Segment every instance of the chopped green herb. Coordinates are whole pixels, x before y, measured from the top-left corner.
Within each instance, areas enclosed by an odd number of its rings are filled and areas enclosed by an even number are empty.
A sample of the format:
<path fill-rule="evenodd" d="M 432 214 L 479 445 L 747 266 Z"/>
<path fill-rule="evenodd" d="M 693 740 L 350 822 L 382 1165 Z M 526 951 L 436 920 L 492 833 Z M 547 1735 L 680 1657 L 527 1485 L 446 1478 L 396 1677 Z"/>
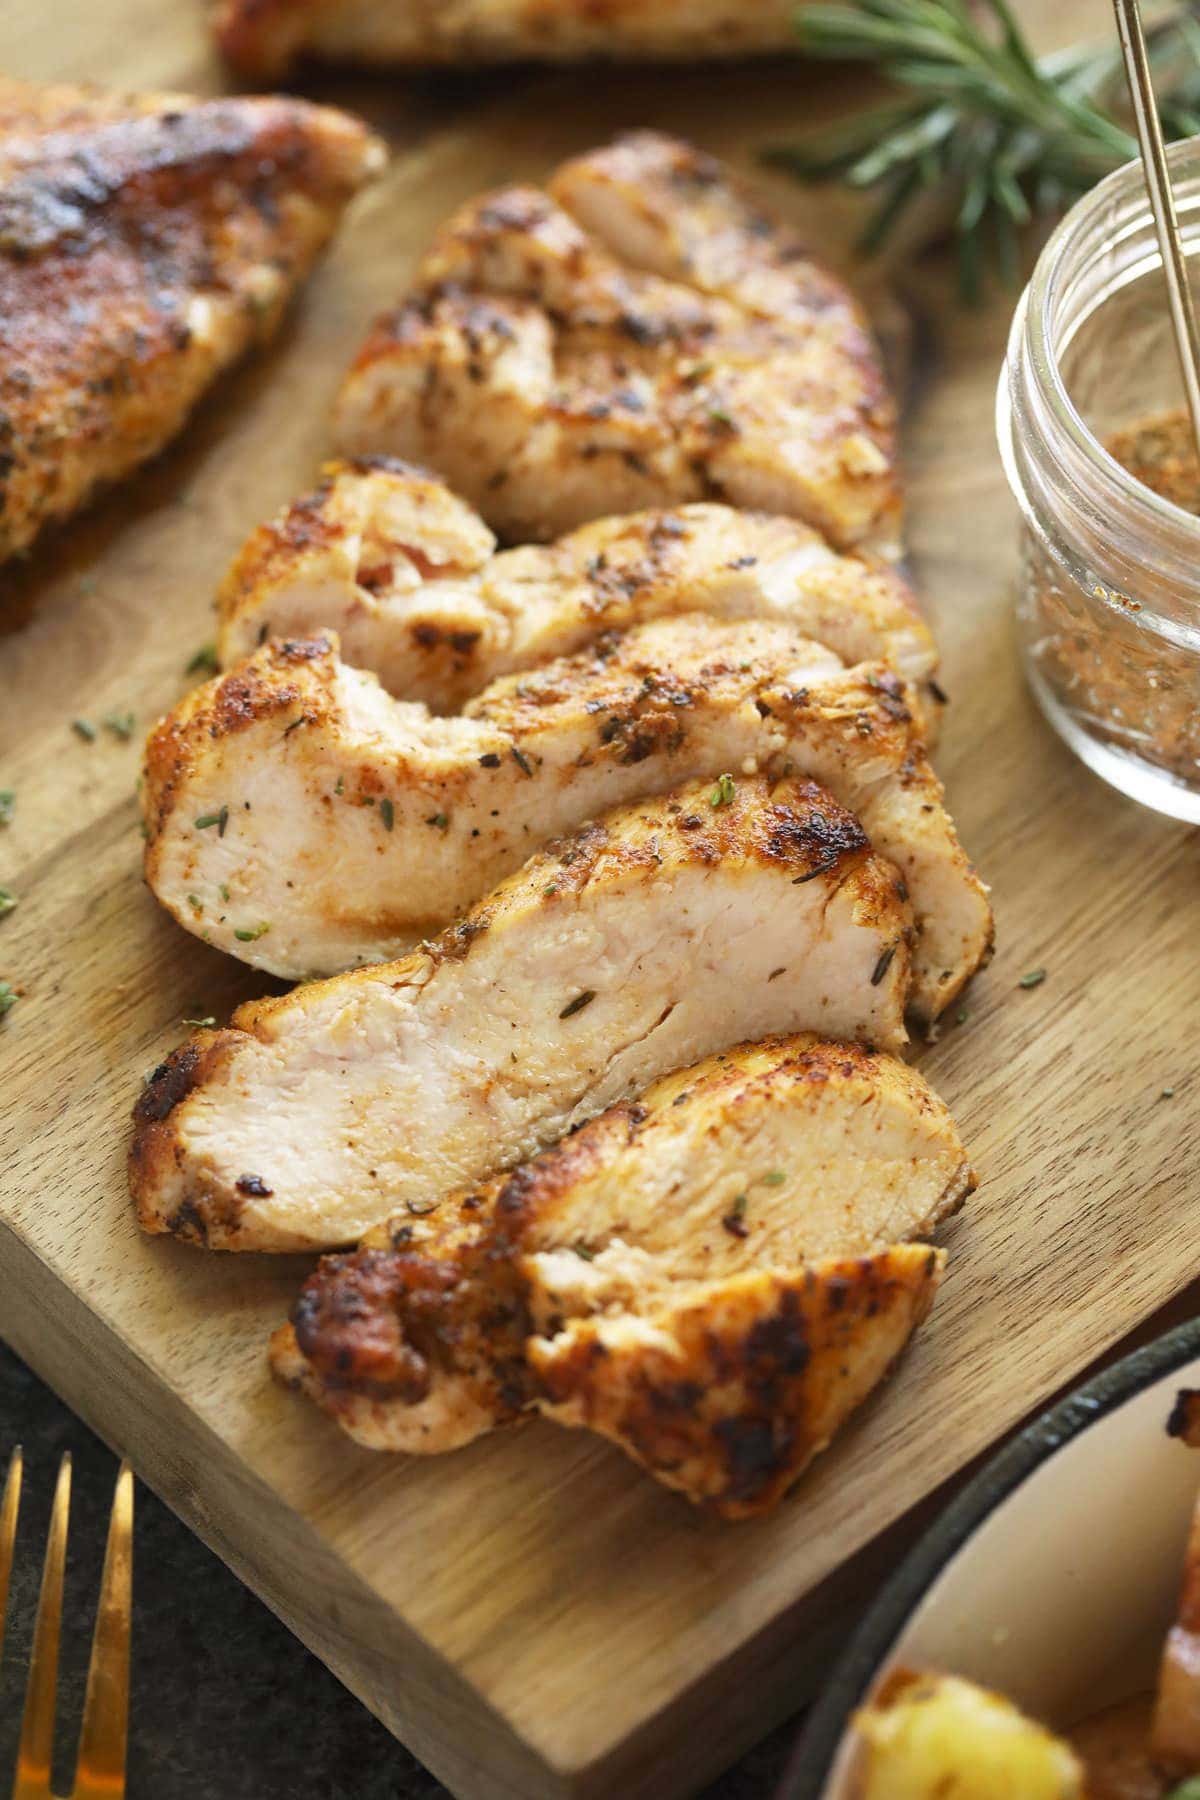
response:
<path fill-rule="evenodd" d="M 6 980 L 0 980 L 0 1018 L 4 1017 L 16 1004 L 18 999 L 18 993 L 11 983 Z"/>
<path fill-rule="evenodd" d="M 394 829 L 394 805 L 391 799 L 386 797 L 380 801 L 380 813 L 384 827 L 389 833 Z"/>
<path fill-rule="evenodd" d="M 734 418 L 722 404 L 711 404 L 708 408 L 708 416 L 711 422 L 723 430 L 730 431 L 737 429 Z"/>
<path fill-rule="evenodd" d="M 1038 987 L 1046 980 L 1047 972 L 1045 968 L 1038 967 L 1022 975 L 1018 983 L 1020 989 L 1030 989 Z"/>
<path fill-rule="evenodd" d="M 219 895 L 222 901 L 228 903 L 230 899 L 230 891 L 226 883 L 221 883 L 218 889 Z"/>
<path fill-rule="evenodd" d="M 748 1207 L 748 1197 L 745 1192 L 735 1197 L 729 1212 L 721 1219 L 722 1226 L 729 1234 L 739 1238 L 748 1237 L 748 1229 L 745 1223 L 745 1218 Z"/>
<path fill-rule="evenodd" d="M 14 910 L 19 902 L 17 898 L 8 888 L 0 886 L 0 918 L 6 916 Z"/>
<path fill-rule="evenodd" d="M 878 986 L 882 983 L 894 959 L 897 946 L 895 944 L 888 946 L 880 955 L 871 974 L 871 986 Z"/>
<path fill-rule="evenodd" d="M 199 1029 L 215 1028 L 216 1022 L 215 1016 L 208 1016 L 182 1019 L 181 1023 L 185 1027 Z"/>
<path fill-rule="evenodd" d="M 215 644 L 208 643 L 201 646 L 193 655 L 186 666 L 186 673 L 190 675 L 202 672 L 215 675 L 220 668 Z"/>
<path fill-rule="evenodd" d="M 106 729 L 123 741 L 127 741 L 132 737 L 136 723 L 135 713 L 130 711 L 122 713 L 106 715 L 102 721 Z"/>
<path fill-rule="evenodd" d="M 559 891 L 557 884 L 551 883 L 544 888 L 543 892 L 546 897 L 554 897 Z"/>
<path fill-rule="evenodd" d="M 517 745 L 513 745 L 511 751 L 512 757 L 523 774 L 528 778 L 533 778 L 533 769 L 528 759 Z"/>
<path fill-rule="evenodd" d="M 77 718 L 71 721 L 71 727 L 80 738 L 89 743 L 94 742 L 97 736 L 96 727 L 88 720 L 81 718 Z"/>
<path fill-rule="evenodd" d="M 196 894 L 190 893 L 187 896 L 187 901 L 192 910 L 198 914 L 203 913 L 203 903 Z"/>
<path fill-rule="evenodd" d="M 197 830 L 209 829 L 215 825 L 218 829 L 218 836 L 224 838 L 230 810 L 226 804 L 216 813 L 205 814 L 197 817 L 194 821 L 194 825 Z"/>
<path fill-rule="evenodd" d="M 685 371 L 682 378 L 687 386 L 695 386 L 713 372 L 715 366 L 712 361 L 702 361 L 694 364 Z"/>
<path fill-rule="evenodd" d="M 594 1261 L 596 1252 L 581 1240 L 577 1240 L 572 1246 L 574 1253 L 583 1260 L 590 1262 Z"/>
<path fill-rule="evenodd" d="M 762 1185 L 774 1188 L 784 1185 L 787 1179 L 785 1171 L 773 1170 L 764 1175 L 760 1179 Z"/>
<path fill-rule="evenodd" d="M 960 1025 L 965 1024 L 970 1016 L 968 1010 L 964 1007 L 960 1007 L 956 1014 L 956 1023 Z"/>
<path fill-rule="evenodd" d="M 5 827 L 10 824 L 14 816 L 16 801 L 16 794 L 14 790 L 1 790 L 0 795 L 0 827 Z"/>
<path fill-rule="evenodd" d="M 256 926 L 248 928 L 237 928 L 234 933 L 236 939 L 241 942 L 252 942 L 257 940 L 268 933 L 270 929 L 270 922 L 263 922 Z"/>
<path fill-rule="evenodd" d="M 339 775 L 334 792 L 338 796 L 342 796 L 344 789 L 344 776 L 340 774 Z"/>
<path fill-rule="evenodd" d="M 566 1019 L 580 1012 L 596 998 L 595 990 L 584 990 L 564 1006 L 559 1015 L 559 1019 Z"/>
<path fill-rule="evenodd" d="M 733 775 L 727 772 L 720 776 L 710 796 L 710 805 L 714 810 L 731 804 L 735 796 L 736 790 L 736 784 Z"/>
<path fill-rule="evenodd" d="M 1166 1800 L 1200 1800 L 1200 1776 L 1192 1775 L 1171 1789 L 1166 1796 Z"/>
<path fill-rule="evenodd" d="M 282 735 L 285 741 L 292 733 L 306 722 L 306 716 L 302 714 L 289 723 Z"/>
<path fill-rule="evenodd" d="M 1172 1099 L 1175 1095 L 1175 1089 L 1172 1085 L 1161 1089 L 1160 1099 Z"/>
<path fill-rule="evenodd" d="M 448 828 L 449 822 L 449 818 L 445 813 L 439 812 L 426 818 L 425 823 L 430 826 L 444 831 Z"/>

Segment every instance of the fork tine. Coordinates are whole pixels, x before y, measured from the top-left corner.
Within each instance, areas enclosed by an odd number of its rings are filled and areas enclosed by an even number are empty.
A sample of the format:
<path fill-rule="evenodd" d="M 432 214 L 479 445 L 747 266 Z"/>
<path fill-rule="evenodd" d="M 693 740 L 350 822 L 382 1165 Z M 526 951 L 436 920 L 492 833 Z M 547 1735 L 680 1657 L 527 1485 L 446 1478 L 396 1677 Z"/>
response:
<path fill-rule="evenodd" d="M 68 1452 L 62 1458 L 57 1481 L 45 1559 L 12 1800 L 53 1800 L 50 1783 L 55 1718 L 58 1662 L 71 1483 L 71 1458 Z"/>
<path fill-rule="evenodd" d="M 7 1603 L 13 1562 L 23 1473 L 23 1455 L 21 1447 L 17 1445 L 11 1455 L 2 1498 L 0 1502 L 0 1653 L 3 1649 Z"/>
<path fill-rule="evenodd" d="M 122 1463 L 114 1497 L 89 1669 L 73 1800 L 121 1800 L 124 1795 L 129 1694 L 129 1668 L 132 1586 L 133 1475 L 127 1464 Z"/>

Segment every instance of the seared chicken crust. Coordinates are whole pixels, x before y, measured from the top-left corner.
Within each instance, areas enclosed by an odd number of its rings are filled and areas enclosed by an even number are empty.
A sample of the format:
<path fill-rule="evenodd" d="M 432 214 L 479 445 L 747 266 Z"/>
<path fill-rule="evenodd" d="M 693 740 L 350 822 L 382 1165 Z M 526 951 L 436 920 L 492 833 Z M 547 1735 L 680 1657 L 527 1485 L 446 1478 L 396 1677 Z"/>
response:
<path fill-rule="evenodd" d="M 730 783 L 744 770 L 799 773 L 819 781 L 859 817 L 875 848 L 897 866 L 911 893 L 917 926 L 911 1004 L 920 1018 L 933 1018 L 959 991 L 990 950 L 992 924 L 987 895 L 960 847 L 910 710 L 911 695 L 885 663 L 843 671 L 835 656 L 783 624 L 681 615 L 599 640 L 584 652 L 491 684 L 459 718 L 432 718 L 424 707 L 389 700 L 372 677 L 340 665 L 332 638 L 268 644 L 240 668 L 189 695 L 149 739 L 143 785 L 146 880 L 179 922 L 217 946 L 283 976 L 328 973 L 395 954 L 465 910 L 547 838 L 578 828 L 601 812 L 704 776 Z"/>
<path fill-rule="evenodd" d="M 568 1423 L 594 1423 L 667 1482 L 733 1516 L 764 1509 L 781 1495 L 892 1356 L 933 1291 L 929 1253 L 896 1256 L 897 1243 L 932 1232 L 975 1185 L 950 1115 L 918 1074 L 890 1057 L 804 1035 L 740 1047 L 658 1081 L 634 1102 L 621 1103 L 529 1163 L 416 1217 L 404 1211 L 373 1231 L 354 1255 L 324 1258 L 271 1347 L 275 1372 L 307 1393 L 355 1439 L 375 1449 L 424 1453 L 449 1450 L 535 1406 Z M 798 1359 L 789 1384 L 769 1346 L 779 1333 Z M 725 1329 L 722 1370 L 714 1378 L 712 1331 Z M 883 1302 L 873 1326 L 864 1315 L 870 1297 Z M 835 1307 L 852 1329 L 832 1329 Z"/>
<path fill-rule="evenodd" d="M 868 324 L 847 291 L 713 159 L 675 140 L 643 132 L 568 165 L 551 187 L 577 207 L 592 181 L 603 188 L 602 202 L 590 207 L 591 233 L 559 202 L 533 187 L 513 187 L 470 202 L 448 221 L 419 265 L 410 295 L 374 328 L 345 380 L 334 413 L 338 448 L 349 455 L 388 453 L 435 466 L 504 538 L 545 540 L 604 514 L 709 499 L 799 517 L 841 549 L 864 545 L 891 553 L 898 535 L 900 502 L 895 470 L 894 409 Z M 636 220 L 609 200 L 615 156 L 630 179 L 643 169 L 649 203 Z M 710 259 L 693 253 L 718 221 L 721 241 Z"/>
<path fill-rule="evenodd" d="M 441 712 L 455 712 L 494 678 L 576 650 L 595 636 L 685 610 L 721 617 L 778 619 L 831 648 L 847 663 L 886 658 L 919 689 L 927 731 L 938 719 L 937 650 L 908 585 L 890 563 L 837 553 L 811 528 L 794 519 L 704 503 L 597 520 L 545 546 L 529 545 L 496 553 L 495 539 L 476 513 L 428 472 L 385 458 L 329 462 L 320 485 L 252 533 L 233 563 L 220 589 L 218 652 L 223 668 L 240 662 L 268 637 L 303 637 L 329 629 L 338 633 L 345 662 L 374 672 L 389 692 Z"/>
<path fill-rule="evenodd" d="M 219 48 L 238 71 L 255 78 L 278 78 L 299 54 L 355 63 L 423 66 L 540 59 L 556 63 L 591 58 L 690 58 L 735 56 L 795 48 L 791 21 L 795 0 L 216 0 L 214 23 Z"/>
<path fill-rule="evenodd" d="M 814 783 L 740 779 L 725 803 L 713 807 L 709 782 L 618 812 L 541 853 L 440 937 L 402 960 L 300 987 L 287 996 L 241 1007 L 228 1030 L 198 1032 L 156 1071 L 137 1102 L 130 1182 L 143 1226 L 220 1248 L 284 1250 L 344 1245 L 402 1206 L 413 1212 L 526 1156 L 664 1073 L 739 1041 L 800 1028 L 892 1048 L 903 1045 L 912 912 L 895 869 L 873 853 L 858 822 Z"/>
<path fill-rule="evenodd" d="M 0 79 L 0 561 L 26 548 L 46 523 L 76 511 L 100 483 L 115 480 L 154 454 L 178 433 L 198 398 L 224 369 L 273 330 L 288 299 L 331 234 L 347 201 L 383 160 L 383 149 L 357 120 L 291 99 L 198 100 L 169 94 L 123 97 Z"/>

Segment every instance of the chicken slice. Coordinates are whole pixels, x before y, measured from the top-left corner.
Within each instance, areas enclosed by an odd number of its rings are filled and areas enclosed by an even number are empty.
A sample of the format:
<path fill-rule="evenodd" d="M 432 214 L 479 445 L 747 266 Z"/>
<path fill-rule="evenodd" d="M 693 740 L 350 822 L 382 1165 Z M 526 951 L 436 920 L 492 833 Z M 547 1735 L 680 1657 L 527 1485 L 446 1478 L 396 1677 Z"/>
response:
<path fill-rule="evenodd" d="M 857 821 L 814 784 L 740 780 L 725 805 L 712 807 L 708 782 L 608 817 L 544 851 L 436 940 L 401 960 L 300 987 L 287 996 L 242 1007 L 229 1030 L 199 1032 L 154 1073 L 136 1107 L 130 1183 L 144 1227 L 224 1248 L 286 1250 L 344 1245 L 400 1207 L 418 1213 L 451 1190 L 519 1160 L 665 1072 L 752 1036 L 803 1029 L 893 1048 L 903 1043 L 912 915 L 894 868 L 873 853 Z"/>
<path fill-rule="evenodd" d="M 785 624 L 680 615 L 653 622 L 485 690 L 462 717 L 432 718 L 423 706 L 389 700 L 372 677 L 340 664 L 332 638 L 268 644 L 242 667 L 189 695 L 150 737 L 143 784 L 147 882 L 180 923 L 217 946 L 282 976 L 328 973 L 397 953 L 466 909 L 548 837 L 577 828 L 600 812 L 703 776 L 728 785 L 745 770 L 795 771 L 819 781 L 859 817 L 876 850 L 896 864 L 911 893 L 917 923 L 911 1004 L 921 1018 L 935 1017 L 988 955 L 993 927 L 986 891 L 962 852 L 900 683 L 885 663 L 843 671 L 835 657 Z M 706 813 L 725 791 L 720 784 L 704 797 Z"/>
<path fill-rule="evenodd" d="M 235 559 L 219 593 L 219 660 L 227 668 L 249 655 L 268 636 L 298 637 L 336 630 L 346 662 L 375 672 L 386 689 L 400 698 L 423 701 L 435 712 L 455 712 L 493 678 L 574 651 L 605 629 L 621 629 L 686 609 L 723 618 L 776 618 L 833 649 L 847 663 L 884 658 L 919 689 L 927 731 L 938 720 L 937 649 L 906 582 L 888 563 L 834 553 L 816 531 L 796 520 L 703 503 L 594 521 L 546 546 L 530 545 L 493 554 L 496 542 L 477 514 L 423 470 L 383 458 L 327 464 L 320 487 L 256 530 Z"/>
<path fill-rule="evenodd" d="M 896 1244 L 931 1233 L 975 1185 L 950 1115 L 918 1074 L 890 1057 L 805 1035 L 745 1045 L 658 1081 L 634 1103 L 619 1104 L 537 1159 L 423 1215 L 396 1214 L 351 1255 L 324 1259 L 271 1348 L 275 1372 L 306 1392 L 354 1438 L 375 1449 L 427 1453 L 452 1449 L 535 1405 L 568 1423 L 596 1423 L 662 1475 L 726 1510 L 759 1508 L 777 1498 L 891 1358 L 933 1290 L 928 1250 L 896 1256 Z M 812 1352 L 806 1378 L 768 1394 L 744 1327 L 763 1339 L 782 1309 Z M 725 1377 L 692 1391 L 713 1351 L 696 1333 L 728 1326 Z M 755 1436 L 780 1454 L 748 1471 L 738 1454 Z M 613 1349 L 611 1382 L 592 1346 L 598 1332 Z M 885 1302 L 872 1328 L 859 1309 L 871 1293 Z M 840 1292 L 847 1328 L 833 1325 L 832 1297 Z M 645 1430 L 647 1406 L 659 1412 L 660 1432 Z M 829 1346 L 841 1379 L 830 1380 Z"/>
<path fill-rule="evenodd" d="M 722 185 L 721 216 L 756 245 L 753 271 L 721 293 L 706 291 L 690 272 L 670 280 L 624 262 L 542 191 L 518 186 L 470 202 L 447 222 L 419 266 L 410 297 L 376 325 L 346 378 L 334 412 L 338 447 L 347 454 L 392 454 L 432 464 L 508 539 L 546 539 L 606 513 L 710 499 L 802 518 L 841 550 L 865 544 L 891 554 L 898 535 L 900 500 L 895 474 L 894 409 L 870 331 L 853 298 L 719 168 L 684 146 L 654 138 L 655 169 L 668 149 L 704 168 L 710 189 Z M 695 200 L 680 188 L 670 199 L 689 233 Z M 638 138 L 622 141 L 630 157 L 641 155 Z"/>
<path fill-rule="evenodd" d="M 450 1197 L 432 1218 L 398 1214 L 353 1255 L 325 1260 L 271 1348 L 277 1374 L 307 1392 L 356 1439 L 375 1448 L 424 1452 L 452 1449 L 533 1405 L 565 1424 L 587 1424 L 611 1437 L 660 1478 L 731 1517 L 765 1509 L 776 1501 L 888 1367 L 931 1301 L 941 1265 L 936 1253 L 895 1240 L 931 1231 L 975 1184 L 948 1115 L 916 1074 L 890 1059 L 808 1038 L 748 1046 L 658 1083 L 637 1104 L 618 1107 L 533 1163 L 476 1191 Z"/>
<path fill-rule="evenodd" d="M 576 1319 L 551 1338 L 531 1338 L 527 1353 L 545 1395 L 539 1409 L 563 1425 L 587 1426 L 612 1440 L 658 1479 L 730 1519 L 769 1511 L 830 1440 L 843 1421 L 884 1378 L 933 1303 L 945 1253 L 919 1244 L 900 1244 L 864 1257 L 826 1258 L 793 1271 L 758 1270 L 667 1287 L 634 1309 Z"/>
<path fill-rule="evenodd" d="M 354 63 L 428 66 L 535 59 L 560 62 L 591 58 L 682 58 L 740 56 L 794 47 L 793 0 L 603 0 L 511 0 L 219 0 L 213 16 L 220 50 L 241 73 L 258 79 L 279 77 L 301 53 Z"/>
<path fill-rule="evenodd" d="M 200 100 L 167 94 L 121 99 L 63 87 L 43 88 L 0 77 L 0 561 L 26 548 L 49 520 L 65 518 L 85 503 L 98 484 L 121 477 L 177 435 L 198 397 L 247 347 L 267 337 L 357 188 L 383 162 L 383 148 L 358 121 L 338 112 L 283 98 Z"/>

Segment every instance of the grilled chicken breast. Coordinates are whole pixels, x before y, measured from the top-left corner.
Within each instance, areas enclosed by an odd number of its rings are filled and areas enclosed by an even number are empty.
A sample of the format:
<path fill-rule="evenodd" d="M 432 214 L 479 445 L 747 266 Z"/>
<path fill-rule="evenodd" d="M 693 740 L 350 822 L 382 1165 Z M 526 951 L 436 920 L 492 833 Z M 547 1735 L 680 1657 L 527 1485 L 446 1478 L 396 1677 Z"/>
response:
<path fill-rule="evenodd" d="M 120 477 L 170 442 L 215 376 L 271 330 L 355 191 L 383 159 L 383 150 L 360 123 L 342 114 L 289 99 L 200 100 L 164 95 L 124 98 L 65 87 L 44 88 L 0 78 L 0 560 L 26 548 L 48 521 L 65 517 L 82 505 L 98 484 Z"/>
<path fill-rule="evenodd" d="M 176 919 L 211 943 L 284 976 L 332 972 L 397 953 L 466 909 L 548 837 L 576 829 L 601 812 L 703 776 L 729 784 L 744 770 L 794 771 L 819 781 L 860 818 L 877 851 L 896 864 L 911 893 L 917 926 L 911 1002 L 919 1017 L 932 1018 L 961 988 L 991 947 L 991 916 L 986 894 L 958 843 L 899 680 L 885 663 L 844 671 L 834 655 L 783 624 L 681 615 L 652 622 L 484 690 L 463 717 L 432 718 L 424 707 L 390 700 L 370 676 L 340 665 L 331 638 L 270 643 L 237 670 L 188 696 L 150 738 L 143 782 L 147 880 Z"/>
<path fill-rule="evenodd" d="M 223 1248 L 277 1250 L 339 1246 L 402 1206 L 413 1212 L 520 1159 L 666 1072 L 754 1035 L 803 1029 L 893 1048 L 903 1043 L 912 914 L 895 868 L 873 854 L 858 822 L 812 783 L 739 780 L 726 805 L 711 806 L 709 783 L 620 812 L 532 857 L 522 870 L 433 942 L 400 961 L 354 972 L 239 1009 L 231 1029 L 198 1033 L 155 1072 L 137 1104 L 130 1180 L 143 1226 Z"/>
<path fill-rule="evenodd" d="M 741 1047 L 658 1081 L 636 1101 L 619 1104 L 534 1160 L 471 1191 L 454 1193 L 428 1215 L 396 1214 L 352 1255 L 324 1259 L 271 1348 L 276 1373 L 305 1391 L 358 1441 L 376 1449 L 425 1453 L 451 1449 L 535 1406 L 568 1423 L 596 1424 L 668 1483 L 727 1512 L 759 1511 L 779 1497 L 892 1358 L 931 1295 L 937 1272 L 927 1248 L 912 1256 L 895 1246 L 930 1233 L 975 1184 L 948 1112 L 914 1071 L 886 1056 L 801 1035 Z M 705 1327 L 722 1330 L 727 1363 L 714 1381 Z M 794 1381 L 782 1380 L 778 1354 L 797 1351 Z M 743 1454 L 756 1438 L 771 1454 L 750 1459 Z M 780 1330 L 774 1356 L 762 1341 Z"/>
<path fill-rule="evenodd" d="M 257 79 L 280 77 L 300 53 L 355 63 L 421 66 L 537 59 L 555 62 L 592 58 L 695 58 L 745 55 L 794 48 L 793 0 L 449 0 L 219 0 L 213 12 L 217 39 L 222 52 L 240 72 Z"/>
<path fill-rule="evenodd" d="M 495 539 L 476 513 L 427 472 L 386 459 L 329 463 L 320 486 L 253 533 L 235 559 L 218 595 L 220 661 L 227 668 L 247 657 L 267 636 L 298 637 L 333 629 L 348 664 L 373 671 L 388 691 L 441 712 L 454 712 L 495 677 L 574 651 L 598 634 L 686 610 L 730 618 L 777 618 L 834 650 L 845 663 L 884 658 L 919 689 L 927 733 L 938 717 L 937 650 L 906 582 L 889 563 L 834 553 L 815 530 L 793 519 L 704 503 L 597 520 L 546 546 L 532 545 L 495 553 Z"/>
<path fill-rule="evenodd" d="M 654 207 L 634 231 L 608 200 L 589 209 L 608 239 L 591 235 L 561 203 L 535 188 L 514 187 L 468 203 L 447 223 L 420 264 L 409 297 L 374 328 L 343 385 L 334 414 L 339 449 L 348 454 L 391 454 L 435 465 L 506 539 L 546 539 L 604 514 L 709 499 L 799 517 L 841 549 L 864 545 L 891 552 L 898 534 L 899 496 L 894 467 L 894 410 L 873 341 L 855 301 L 717 162 L 674 140 L 642 133 L 566 168 L 553 186 L 571 199 L 588 189 L 588 169 L 644 169 Z M 721 238 L 709 256 L 681 254 L 714 228 Z M 672 264 L 672 277 L 648 271 L 651 260 Z"/>

